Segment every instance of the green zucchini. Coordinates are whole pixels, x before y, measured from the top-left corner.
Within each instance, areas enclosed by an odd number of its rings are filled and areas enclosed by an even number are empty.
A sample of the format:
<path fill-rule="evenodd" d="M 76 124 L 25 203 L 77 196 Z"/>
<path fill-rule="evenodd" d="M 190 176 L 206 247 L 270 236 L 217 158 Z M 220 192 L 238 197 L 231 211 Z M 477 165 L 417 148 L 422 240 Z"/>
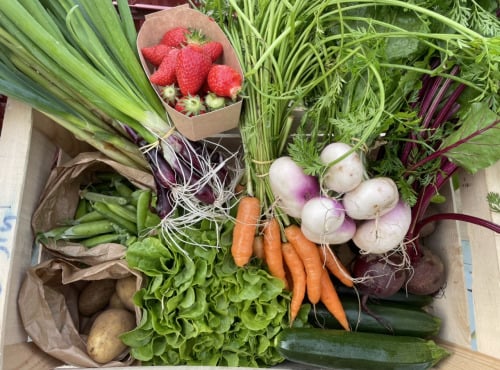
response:
<path fill-rule="evenodd" d="M 388 297 L 380 298 L 376 298 L 370 297 L 369 300 L 376 302 L 389 302 L 403 304 L 410 306 L 419 307 L 424 307 L 432 303 L 434 298 L 429 295 L 418 295 L 410 294 L 402 290 L 400 290 L 393 295 Z M 353 288 L 347 287 L 343 285 L 337 285 L 336 289 L 338 293 L 341 298 L 345 296 L 352 297 L 357 297 L 358 293 Z"/>
<path fill-rule="evenodd" d="M 407 336 L 396 336 L 372 333 L 352 332 L 343 330 L 312 328 L 288 328 L 282 330 L 276 338 L 276 350 L 287 360 L 310 366 L 315 366 L 343 370 L 420 370 L 429 369 L 450 354 L 449 352 L 431 340 Z"/>
<path fill-rule="evenodd" d="M 361 310 L 360 304 L 355 298 L 349 297 L 342 297 L 341 300 L 348 320 L 352 330 L 356 331 L 398 335 L 405 335 L 426 338 L 437 335 L 441 326 L 441 319 L 420 309 L 386 302 L 382 303 L 368 303 L 367 306 L 370 311 L 379 318 L 380 322 L 371 314 Z M 313 326 L 332 329 L 342 329 L 339 323 L 324 306 L 319 304 L 309 312 L 309 321 Z"/>

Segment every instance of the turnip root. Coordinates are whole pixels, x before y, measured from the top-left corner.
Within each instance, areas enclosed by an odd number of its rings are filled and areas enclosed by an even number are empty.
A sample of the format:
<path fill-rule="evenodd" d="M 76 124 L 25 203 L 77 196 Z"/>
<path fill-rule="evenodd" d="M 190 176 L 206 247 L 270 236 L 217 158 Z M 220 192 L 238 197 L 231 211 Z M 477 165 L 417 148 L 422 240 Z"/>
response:
<path fill-rule="evenodd" d="M 372 297 L 383 298 L 391 296 L 401 289 L 407 278 L 407 274 L 406 270 L 402 268 L 402 258 L 397 255 L 385 256 L 370 254 L 361 254 L 355 258 L 352 267 L 352 277 L 356 280 L 356 285 L 361 294 Z"/>
<path fill-rule="evenodd" d="M 316 177 L 305 174 L 301 167 L 296 164 L 291 157 L 283 156 L 275 160 L 270 166 L 269 175 L 271 190 L 277 201 L 278 206 L 287 214 L 292 217 L 300 218 L 302 209 L 305 203 L 310 199 L 319 196 L 320 192 L 319 183 Z"/>
<path fill-rule="evenodd" d="M 334 231 L 330 232 L 326 232 L 319 234 L 317 232 L 313 232 L 309 230 L 302 224 L 301 228 L 304 235 L 310 240 L 318 244 L 334 244 L 336 245 L 345 243 L 351 240 L 356 230 L 356 223 L 352 219 L 347 216 L 345 216 L 343 223 Z"/>
<path fill-rule="evenodd" d="M 339 193 L 345 193 L 351 191 L 359 185 L 363 179 L 364 171 L 365 171 L 364 166 L 359 156 L 356 152 L 353 152 L 339 162 L 329 167 L 322 178 L 322 182 L 326 188 Z M 337 160 L 352 149 L 350 145 L 340 142 L 336 142 L 328 145 L 323 149 L 320 155 L 320 160 L 326 165 Z"/>
<path fill-rule="evenodd" d="M 330 234 L 339 228 L 343 223 L 345 216 L 344 208 L 341 202 L 333 198 L 322 196 L 309 199 L 304 205 L 300 216 L 301 220 L 301 226 L 317 237 L 313 239 L 318 239 L 323 235 Z M 316 240 L 311 241 L 317 242 Z"/>
<path fill-rule="evenodd" d="M 375 219 L 363 221 L 359 224 L 352 239 L 356 246 L 366 253 L 383 254 L 399 246 L 403 241 L 411 223 L 411 208 L 404 201 L 400 200 L 392 210 L 382 216 Z"/>
<path fill-rule="evenodd" d="M 350 217 L 356 220 L 363 220 L 374 219 L 387 213 L 397 205 L 399 199 L 399 195 L 397 187 L 395 183 L 391 178 L 385 177 L 377 177 L 363 181 L 353 190 L 344 194 L 343 201 L 346 213 Z"/>
<path fill-rule="evenodd" d="M 429 249 L 424 247 L 422 250 L 423 251 L 423 255 L 417 262 L 413 264 L 406 283 L 406 289 L 408 293 L 419 295 L 431 295 L 436 293 L 444 286 L 446 279 L 446 274 L 444 265 L 440 257 Z"/>

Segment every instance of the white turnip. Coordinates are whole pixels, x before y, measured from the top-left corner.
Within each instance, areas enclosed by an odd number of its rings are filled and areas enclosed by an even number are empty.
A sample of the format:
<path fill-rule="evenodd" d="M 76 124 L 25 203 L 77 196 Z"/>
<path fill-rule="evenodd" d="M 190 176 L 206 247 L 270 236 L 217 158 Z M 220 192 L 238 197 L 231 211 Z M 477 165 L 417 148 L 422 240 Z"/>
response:
<path fill-rule="evenodd" d="M 319 196 L 320 192 L 319 183 L 316 177 L 305 174 L 302 168 L 295 163 L 291 157 L 283 156 L 275 160 L 270 166 L 269 175 L 271 190 L 277 201 L 278 206 L 287 214 L 292 217 L 300 218 L 301 212 L 304 205 L 309 199 Z"/>
<path fill-rule="evenodd" d="M 310 230 L 302 224 L 301 227 L 302 231 L 306 238 L 316 243 L 321 244 L 334 244 L 336 245 L 345 243 L 349 241 L 353 236 L 356 230 L 356 223 L 352 219 L 347 216 L 346 215 L 343 222 L 336 230 L 329 232 L 323 232 L 318 234 L 318 230 L 312 231 Z"/>
<path fill-rule="evenodd" d="M 399 199 L 399 195 L 397 187 L 395 183 L 391 178 L 385 177 L 375 177 L 362 182 L 353 190 L 344 194 L 343 198 L 343 202 L 345 209 L 347 215 L 356 220 L 363 220 L 374 219 L 383 215 L 395 207 Z"/>
<path fill-rule="evenodd" d="M 397 247 L 402 243 L 411 224 L 411 208 L 404 201 L 400 200 L 390 211 L 382 216 L 375 219 L 362 221 L 358 226 L 352 239 L 356 246 L 364 252 L 376 254 L 383 254 Z"/>
<path fill-rule="evenodd" d="M 343 223 L 345 216 L 344 208 L 341 202 L 333 198 L 323 196 L 319 196 L 309 199 L 303 206 L 300 218 L 301 218 L 301 226 L 312 234 L 317 235 L 315 239 L 319 239 L 322 235 L 326 235 L 331 233 L 338 229 Z M 311 240 L 316 242 L 316 240 Z"/>
<path fill-rule="evenodd" d="M 356 152 L 353 152 L 339 162 L 329 166 L 322 178 L 322 182 L 326 188 L 339 193 L 345 193 L 352 190 L 358 186 L 363 179 L 365 169 L 361 159 Z M 349 152 L 353 148 L 349 145 L 341 142 L 336 142 L 328 145 L 321 151 L 320 160 L 326 165 L 330 164 Z"/>

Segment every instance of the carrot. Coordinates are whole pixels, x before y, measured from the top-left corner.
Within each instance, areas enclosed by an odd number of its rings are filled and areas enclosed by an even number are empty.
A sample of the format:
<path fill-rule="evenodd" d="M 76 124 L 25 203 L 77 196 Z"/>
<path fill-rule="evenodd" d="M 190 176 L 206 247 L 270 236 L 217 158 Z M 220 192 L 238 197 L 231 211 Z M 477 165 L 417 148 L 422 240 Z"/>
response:
<path fill-rule="evenodd" d="M 297 316 L 305 297 L 306 289 L 306 273 L 301 259 L 293 247 L 290 243 L 284 242 L 281 247 L 284 259 L 286 266 L 287 266 L 291 276 L 293 285 L 292 296 L 290 306 L 290 326 L 292 326 L 294 321 Z"/>
<path fill-rule="evenodd" d="M 324 269 L 323 268 L 321 278 L 321 301 L 332 315 L 338 320 L 341 325 L 345 330 L 350 331 L 350 328 L 345 311 L 329 275 L 328 270 Z"/>
<path fill-rule="evenodd" d="M 303 262 L 306 273 L 307 296 L 309 300 L 313 305 L 319 302 L 321 294 L 321 289 L 320 285 L 321 281 L 321 274 L 323 267 L 318 247 L 312 242 L 304 236 L 299 226 L 295 225 L 290 225 L 285 228 L 285 235 L 288 242 L 290 242 Z"/>
<path fill-rule="evenodd" d="M 281 237 L 280 225 L 277 219 L 273 217 L 265 223 L 263 233 L 264 241 L 263 245 L 264 249 L 264 255 L 266 263 L 272 276 L 279 278 L 285 283 L 285 289 L 288 289 L 288 282 L 285 274 L 281 244 L 282 246 Z"/>
<path fill-rule="evenodd" d="M 264 240 L 262 235 L 256 235 L 253 242 L 253 255 L 258 258 L 264 260 L 264 248 L 263 243 L 264 245 Z"/>
<path fill-rule="evenodd" d="M 349 272 L 345 266 L 341 262 L 337 257 L 328 245 L 321 245 L 321 254 L 324 264 L 329 271 L 342 283 L 346 286 L 350 287 L 354 286 L 353 280 Z"/>
<path fill-rule="evenodd" d="M 231 252 L 236 265 L 242 267 L 248 263 L 253 253 L 253 243 L 260 215 L 260 202 L 258 198 L 251 196 L 243 196 L 239 203 L 236 218 L 236 222 L 233 231 L 233 237 L 231 249 Z"/>

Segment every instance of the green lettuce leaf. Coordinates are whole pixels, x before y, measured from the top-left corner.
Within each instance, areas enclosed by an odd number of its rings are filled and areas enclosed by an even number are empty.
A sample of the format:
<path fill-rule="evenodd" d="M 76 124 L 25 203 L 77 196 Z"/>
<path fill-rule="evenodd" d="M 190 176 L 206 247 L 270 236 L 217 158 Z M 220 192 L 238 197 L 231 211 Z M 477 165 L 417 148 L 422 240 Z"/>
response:
<path fill-rule="evenodd" d="M 283 358 L 274 347 L 274 339 L 281 329 L 289 326 L 289 313 L 290 293 L 284 290 L 283 282 L 271 276 L 257 259 L 244 268 L 240 268 L 235 265 L 230 253 L 232 226 L 230 222 L 221 229 L 208 222 L 202 222 L 197 229 L 190 229 L 191 239 L 215 248 L 200 248 L 193 244 L 188 244 L 179 239 L 174 244 L 152 236 L 129 246 L 126 259 L 130 267 L 145 273 L 147 284 L 135 295 L 135 302 L 143 311 L 142 321 L 137 328 L 121 336 L 122 341 L 130 347 L 132 356 L 146 365 L 190 365 L 267 367 L 282 362 Z M 301 314 L 294 325 L 307 325 L 307 315 Z"/>

